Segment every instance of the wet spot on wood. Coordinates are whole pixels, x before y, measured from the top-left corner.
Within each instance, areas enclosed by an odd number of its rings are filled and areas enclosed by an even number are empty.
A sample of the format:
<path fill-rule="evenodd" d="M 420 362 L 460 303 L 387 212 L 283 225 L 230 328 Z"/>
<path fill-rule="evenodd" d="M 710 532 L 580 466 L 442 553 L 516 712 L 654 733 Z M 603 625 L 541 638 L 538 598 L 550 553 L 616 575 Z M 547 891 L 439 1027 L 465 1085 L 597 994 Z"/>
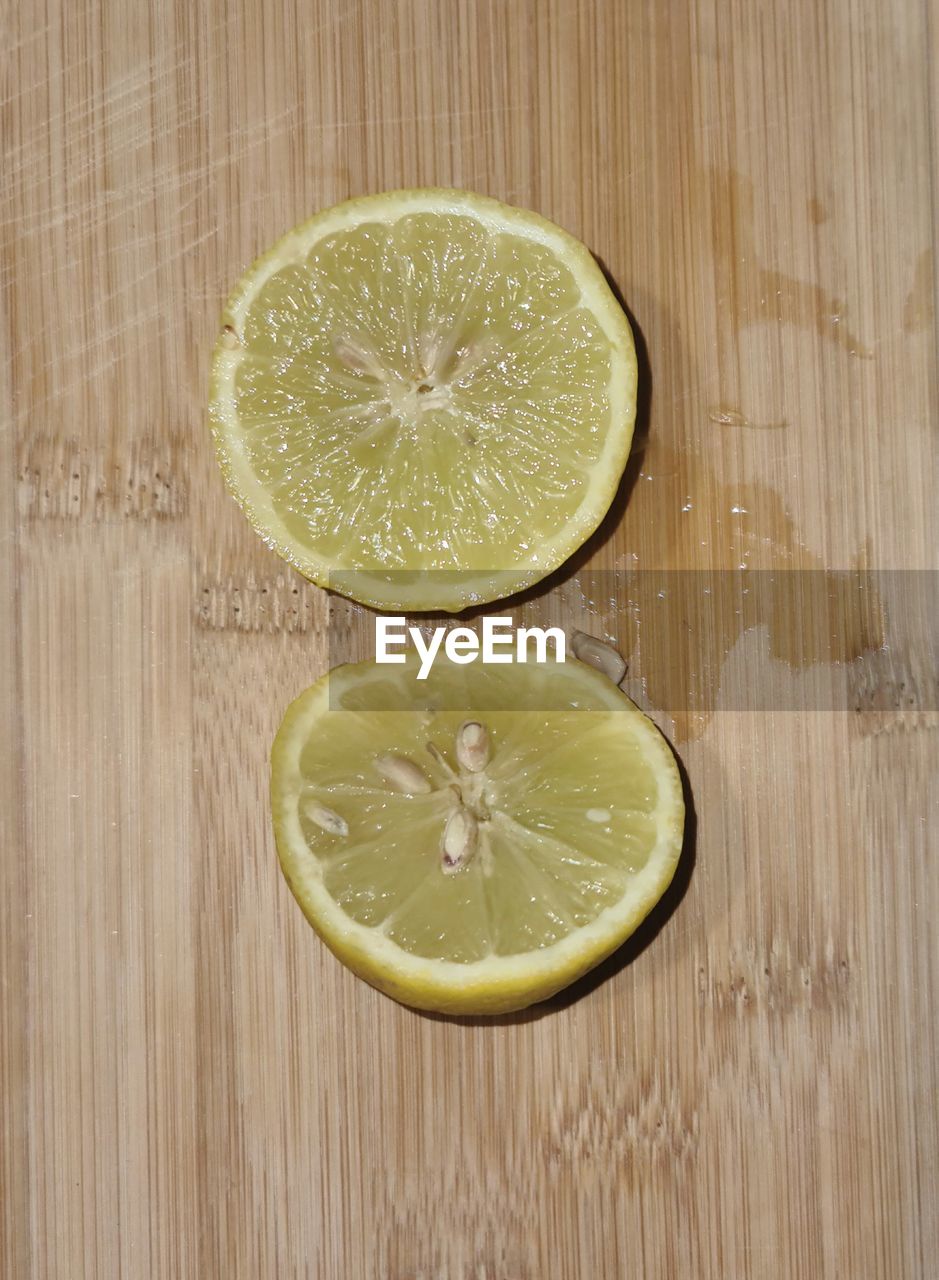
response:
<path fill-rule="evenodd" d="M 912 287 L 905 301 L 903 313 L 903 324 L 904 332 L 911 334 L 927 329 L 932 325 L 935 315 L 935 287 L 933 250 L 929 248 L 919 255 L 915 266 Z"/>

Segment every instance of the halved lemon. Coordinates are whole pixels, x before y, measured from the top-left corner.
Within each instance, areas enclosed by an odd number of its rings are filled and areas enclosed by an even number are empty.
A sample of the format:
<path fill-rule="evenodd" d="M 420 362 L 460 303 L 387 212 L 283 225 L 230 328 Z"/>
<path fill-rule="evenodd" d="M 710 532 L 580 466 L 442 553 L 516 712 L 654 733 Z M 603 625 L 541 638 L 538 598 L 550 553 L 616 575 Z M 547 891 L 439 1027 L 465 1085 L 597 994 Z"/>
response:
<path fill-rule="evenodd" d="M 629 450 L 635 413 L 636 361 L 630 324 L 584 244 L 536 214 L 457 190 L 412 190 L 362 197 L 327 210 L 290 232 L 248 270 L 229 298 L 213 359 L 210 416 L 220 462 L 230 488 L 261 537 L 306 576 L 377 608 L 459 610 L 530 586 L 563 562 L 598 526 L 613 499 Z"/>
<path fill-rule="evenodd" d="M 613 951 L 640 923 L 670 883 L 680 854 L 685 809 L 676 760 L 655 726 L 606 678 L 583 663 L 459 667 L 438 661 L 427 681 L 418 681 L 415 660 L 403 666 L 392 668 L 368 662 L 336 668 L 301 695 L 287 711 L 272 752 L 272 797 L 276 842 L 283 871 L 307 918 L 336 955 L 365 980 L 406 1005 L 449 1013 L 496 1013 L 522 1008 L 565 987 Z"/>

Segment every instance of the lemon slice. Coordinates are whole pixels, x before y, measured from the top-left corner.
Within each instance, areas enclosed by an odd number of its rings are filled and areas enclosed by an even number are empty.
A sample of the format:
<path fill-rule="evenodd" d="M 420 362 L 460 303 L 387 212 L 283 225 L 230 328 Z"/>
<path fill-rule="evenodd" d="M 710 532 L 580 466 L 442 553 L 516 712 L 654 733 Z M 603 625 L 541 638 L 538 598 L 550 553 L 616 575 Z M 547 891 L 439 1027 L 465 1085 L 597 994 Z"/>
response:
<path fill-rule="evenodd" d="M 228 484 L 259 534 L 307 577 L 378 608 L 457 610 L 528 587 L 563 562 L 599 524 L 615 493 L 629 451 L 635 411 L 636 362 L 631 329 L 596 262 L 581 243 L 541 217 L 471 193 L 449 190 L 412 190 L 375 195 L 338 205 L 291 231 L 249 269 L 229 298 L 213 360 L 210 414 L 219 458 Z"/>
<path fill-rule="evenodd" d="M 653 724 L 604 676 L 576 660 L 551 666 L 458 667 L 438 661 L 426 682 L 417 681 L 417 663 L 391 668 L 369 662 L 336 668 L 300 696 L 288 710 L 271 754 L 274 830 L 283 871 L 307 918 L 338 957 L 372 985 L 408 1005 L 450 1013 L 496 1013 L 522 1008 L 565 987 L 615 949 L 638 925 L 666 889 L 679 858 L 684 814 L 682 787 L 671 750 Z"/>

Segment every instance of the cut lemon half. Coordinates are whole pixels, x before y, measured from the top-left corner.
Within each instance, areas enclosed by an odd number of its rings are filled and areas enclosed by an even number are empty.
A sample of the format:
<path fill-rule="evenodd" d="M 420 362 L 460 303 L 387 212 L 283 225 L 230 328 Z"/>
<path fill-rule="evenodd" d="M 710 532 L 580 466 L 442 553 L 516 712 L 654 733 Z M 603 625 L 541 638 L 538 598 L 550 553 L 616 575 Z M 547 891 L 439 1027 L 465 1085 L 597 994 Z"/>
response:
<path fill-rule="evenodd" d="M 498 1013 L 522 1008 L 562 989 L 611 953 L 639 924 L 670 884 L 680 853 L 685 808 L 675 759 L 657 728 L 603 675 L 574 659 L 562 664 L 458 667 L 438 661 L 426 682 L 417 680 L 418 664 L 392 668 L 368 662 L 336 668 L 300 696 L 287 711 L 272 752 L 272 800 L 276 842 L 283 871 L 307 918 L 334 953 L 363 979 L 406 1005 L 453 1014 Z"/>
<path fill-rule="evenodd" d="M 212 364 L 210 420 L 227 483 L 258 533 L 305 576 L 377 608 L 459 610 L 528 587 L 562 563 L 600 523 L 614 496 L 629 451 L 635 412 L 637 366 L 627 318 L 586 246 L 538 215 L 456 190 L 413 190 L 369 196 L 328 209 L 290 232 L 248 270 L 229 298 Z"/>

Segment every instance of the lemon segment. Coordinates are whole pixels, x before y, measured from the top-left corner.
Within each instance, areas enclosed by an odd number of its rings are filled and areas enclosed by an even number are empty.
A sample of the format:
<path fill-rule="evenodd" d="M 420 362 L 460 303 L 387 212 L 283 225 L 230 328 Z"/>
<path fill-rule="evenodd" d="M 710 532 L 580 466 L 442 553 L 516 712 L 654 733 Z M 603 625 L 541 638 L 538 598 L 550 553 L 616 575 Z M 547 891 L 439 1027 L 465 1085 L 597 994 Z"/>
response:
<path fill-rule="evenodd" d="M 604 676 L 574 659 L 562 664 L 459 668 L 439 660 L 427 681 L 418 682 L 416 660 L 390 670 L 369 662 L 337 668 L 301 695 L 288 709 L 271 754 L 275 838 L 284 873 L 307 918 L 336 955 L 365 980 L 407 1005 L 450 1013 L 491 1013 L 523 1008 L 569 984 L 615 949 L 639 924 L 669 884 L 680 854 L 684 809 L 679 773 L 670 749 L 654 725 Z M 474 758 L 457 747 L 467 723 L 484 727 L 484 750 Z M 458 835 L 471 834 L 448 853 L 447 836 L 456 813 Z"/>
<path fill-rule="evenodd" d="M 636 363 L 631 329 L 596 262 L 580 242 L 539 216 L 464 191 L 426 190 L 385 193 L 337 205 L 292 231 L 249 269 L 228 301 L 213 359 L 209 417 L 227 483 L 259 534 L 306 576 L 378 608 L 459 610 L 527 587 L 561 564 L 599 524 L 615 493 L 630 447 L 635 409 Z"/>

